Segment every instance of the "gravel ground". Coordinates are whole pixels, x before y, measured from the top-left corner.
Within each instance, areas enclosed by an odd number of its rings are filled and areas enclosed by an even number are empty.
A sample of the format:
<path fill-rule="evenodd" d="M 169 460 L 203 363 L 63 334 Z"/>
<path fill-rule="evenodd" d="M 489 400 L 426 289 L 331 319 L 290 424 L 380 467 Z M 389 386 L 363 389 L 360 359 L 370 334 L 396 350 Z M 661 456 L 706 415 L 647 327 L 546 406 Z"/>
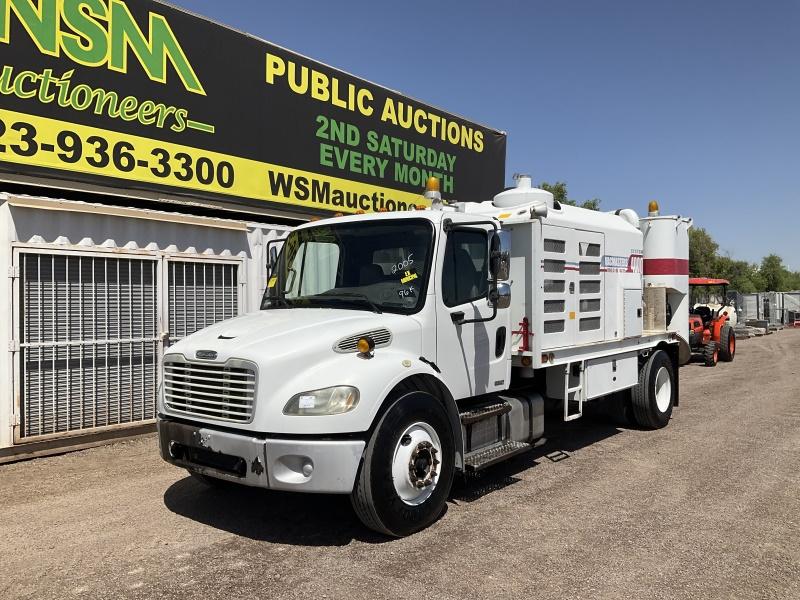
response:
<path fill-rule="evenodd" d="M 208 489 L 159 459 L 154 435 L 81 452 L 0 467 L 0 504 L 4 534 L 0 540 L 0 598 L 349 598 L 613 598 L 638 599 L 661 598 L 800 598 L 800 329 L 741 342 L 736 362 L 709 369 L 693 363 L 681 369 L 682 402 L 668 427 L 656 432 L 622 428 L 600 417 L 557 426 L 545 446 L 457 487 L 442 519 L 425 531 L 406 539 L 388 540 L 366 531 L 352 514 L 347 497 L 294 495 L 247 489 L 223 492 Z"/>

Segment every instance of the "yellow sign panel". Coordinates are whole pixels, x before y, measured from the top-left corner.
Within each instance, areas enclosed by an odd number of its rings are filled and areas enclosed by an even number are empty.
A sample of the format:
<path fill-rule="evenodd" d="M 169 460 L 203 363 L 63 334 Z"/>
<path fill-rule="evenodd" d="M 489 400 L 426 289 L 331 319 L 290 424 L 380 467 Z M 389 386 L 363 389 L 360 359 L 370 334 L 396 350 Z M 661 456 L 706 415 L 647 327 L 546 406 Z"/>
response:
<path fill-rule="evenodd" d="M 414 210 L 420 205 L 428 206 L 429 202 L 420 195 L 368 184 L 153 139 L 6 110 L 0 109 L 0 161 L 152 184 L 158 184 L 186 189 L 346 213 Z"/>

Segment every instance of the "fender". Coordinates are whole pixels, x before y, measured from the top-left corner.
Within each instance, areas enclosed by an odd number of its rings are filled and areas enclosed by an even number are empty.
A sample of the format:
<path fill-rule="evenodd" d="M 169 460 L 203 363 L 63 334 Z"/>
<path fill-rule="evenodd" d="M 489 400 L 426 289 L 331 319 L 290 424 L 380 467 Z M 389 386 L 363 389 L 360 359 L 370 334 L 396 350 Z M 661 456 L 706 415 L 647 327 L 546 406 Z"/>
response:
<path fill-rule="evenodd" d="M 452 395 L 442 381 L 433 375 L 417 373 L 409 376 L 397 383 L 386 395 L 381 403 L 368 431 L 370 438 L 386 412 L 398 402 L 408 398 L 422 396 L 442 403 L 446 410 L 453 433 L 455 449 L 454 463 L 456 468 L 463 470 L 464 441 L 461 432 L 461 424 L 458 408 Z"/>

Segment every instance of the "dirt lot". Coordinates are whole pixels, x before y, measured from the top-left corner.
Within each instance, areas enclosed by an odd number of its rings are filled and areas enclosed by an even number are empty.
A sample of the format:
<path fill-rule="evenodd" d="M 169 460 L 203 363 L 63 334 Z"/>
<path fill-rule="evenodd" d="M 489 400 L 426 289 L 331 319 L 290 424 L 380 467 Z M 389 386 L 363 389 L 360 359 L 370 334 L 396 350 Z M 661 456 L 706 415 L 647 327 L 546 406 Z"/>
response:
<path fill-rule="evenodd" d="M 546 446 L 457 489 L 444 517 L 428 530 L 403 540 L 387 540 L 369 533 L 355 520 L 346 497 L 301 496 L 246 489 L 226 493 L 207 489 L 158 458 L 154 435 L 68 455 L 0 467 L 0 505 L 3 533 L 0 542 L 0 598 L 7 598 L 452 598 L 756 598 L 800 598 L 800 333 L 799 329 L 741 342 L 736 362 L 711 369 L 692 364 L 682 369 L 682 402 L 668 428 L 654 432 L 620 428 L 603 419 L 586 419 L 561 426 Z"/>

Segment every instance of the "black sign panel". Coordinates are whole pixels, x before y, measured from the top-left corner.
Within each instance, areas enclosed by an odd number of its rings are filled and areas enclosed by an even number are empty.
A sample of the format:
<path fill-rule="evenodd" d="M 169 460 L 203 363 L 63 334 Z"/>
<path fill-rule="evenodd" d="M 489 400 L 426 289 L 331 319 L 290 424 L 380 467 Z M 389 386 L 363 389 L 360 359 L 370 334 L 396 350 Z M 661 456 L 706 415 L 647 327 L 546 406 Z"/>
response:
<path fill-rule="evenodd" d="M 272 201 L 302 211 L 317 209 L 346 212 L 412 209 L 426 202 L 421 197 L 428 176 L 438 177 L 443 198 L 474 201 L 488 200 L 503 187 L 506 135 L 468 121 L 288 51 L 163 4 L 144 0 L 0 0 L 0 170 L 220 200 L 253 206 Z"/>

